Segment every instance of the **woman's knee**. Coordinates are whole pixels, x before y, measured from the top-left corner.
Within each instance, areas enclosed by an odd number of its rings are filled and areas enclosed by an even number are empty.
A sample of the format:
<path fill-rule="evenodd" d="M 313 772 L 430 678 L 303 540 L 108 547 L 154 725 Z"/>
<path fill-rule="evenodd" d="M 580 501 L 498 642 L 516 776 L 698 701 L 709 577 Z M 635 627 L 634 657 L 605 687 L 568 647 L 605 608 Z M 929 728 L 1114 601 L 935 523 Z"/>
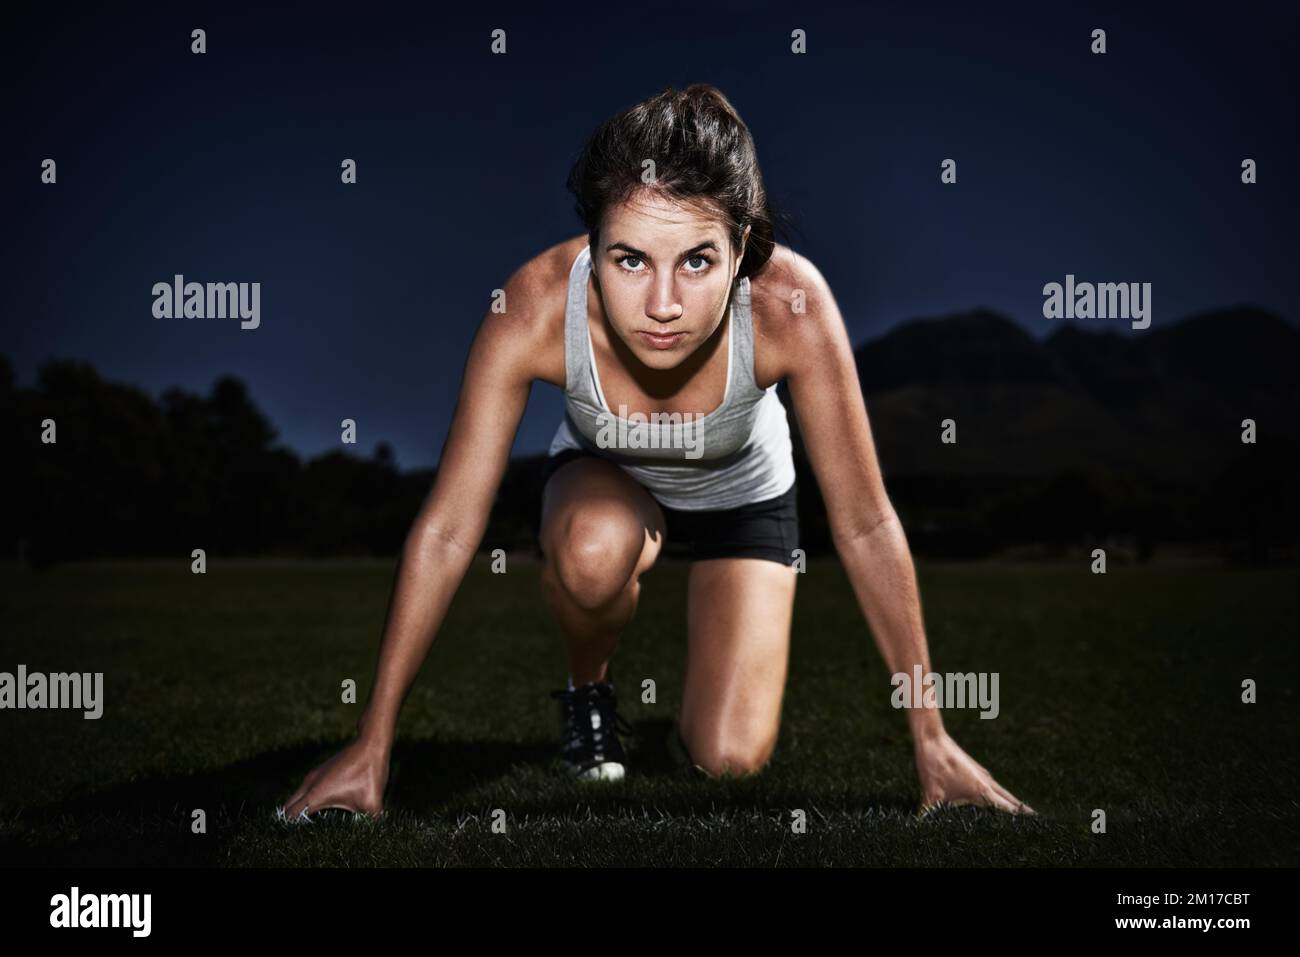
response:
<path fill-rule="evenodd" d="M 560 587 L 571 600 L 585 609 L 594 610 L 608 604 L 633 585 L 645 540 L 645 528 L 628 510 L 617 507 L 590 506 L 573 511 L 562 519 L 550 537 L 546 560 L 552 584 Z"/>
<path fill-rule="evenodd" d="M 706 740 L 683 730 L 682 742 L 693 765 L 711 777 L 727 775 L 738 777 L 756 774 L 765 768 L 771 757 L 776 743 L 774 735 L 766 740 L 740 734 Z"/>

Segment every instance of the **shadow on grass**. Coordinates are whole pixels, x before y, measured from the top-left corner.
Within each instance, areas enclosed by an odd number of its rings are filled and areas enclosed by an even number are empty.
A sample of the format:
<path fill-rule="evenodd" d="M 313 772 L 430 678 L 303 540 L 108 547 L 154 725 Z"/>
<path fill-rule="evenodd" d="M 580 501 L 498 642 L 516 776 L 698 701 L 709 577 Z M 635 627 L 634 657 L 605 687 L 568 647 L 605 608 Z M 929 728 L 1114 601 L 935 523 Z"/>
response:
<path fill-rule="evenodd" d="M 0 805 L 0 860 L 15 866 L 209 866 L 219 864 L 234 833 L 251 822 L 275 820 L 276 811 L 297 788 L 307 773 L 349 743 L 349 738 L 268 752 L 215 770 L 190 774 L 150 774 L 98 791 L 84 785 L 70 797 L 45 805 L 22 808 Z M 555 750 L 541 743 L 431 741 L 397 742 L 392 755 L 386 809 L 420 813 L 500 777 L 517 765 L 544 762 Z M 195 809 L 205 811 L 206 834 L 192 832 Z"/>
<path fill-rule="evenodd" d="M 53 866 L 222 866 L 228 847 L 242 828 L 275 822 L 277 812 L 308 772 L 348 743 L 348 739 L 312 743 L 262 754 L 216 770 L 193 774 L 152 774 L 101 790 L 83 789 L 63 800 L 31 808 L 0 807 L 0 858 L 8 866 L 30 867 Z M 650 719 L 634 723 L 635 736 L 628 742 L 631 777 L 621 782 L 577 782 L 560 766 L 556 741 L 399 741 L 394 748 L 385 803 L 386 812 L 424 817 L 432 812 L 448 816 L 481 811 L 470 796 L 523 769 L 554 775 L 554 787 L 535 787 L 509 797 L 511 815 L 566 819 L 593 814 L 666 814 L 688 816 L 706 813 L 780 810 L 786 797 L 807 801 L 807 788 L 795 782 L 774 788 L 771 772 L 740 779 L 711 779 L 691 767 L 671 719 Z M 885 810 L 907 810 L 906 802 L 874 795 L 863 801 Z M 206 834 L 192 832 L 196 808 L 206 813 Z M 348 821 L 351 814 L 323 812 L 316 822 Z"/>

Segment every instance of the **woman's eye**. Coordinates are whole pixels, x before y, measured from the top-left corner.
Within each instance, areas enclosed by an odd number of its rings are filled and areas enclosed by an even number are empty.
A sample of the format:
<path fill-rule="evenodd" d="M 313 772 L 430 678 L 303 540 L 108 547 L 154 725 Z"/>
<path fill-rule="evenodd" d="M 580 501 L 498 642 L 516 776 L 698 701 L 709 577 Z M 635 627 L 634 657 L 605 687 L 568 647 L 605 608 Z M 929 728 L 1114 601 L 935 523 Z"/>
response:
<path fill-rule="evenodd" d="M 697 262 L 701 264 L 698 268 L 687 268 L 690 273 L 701 273 L 707 270 L 711 264 L 711 260 L 707 257 L 702 255 L 695 255 L 690 257 L 686 260 L 687 264 Z M 632 255 L 625 255 L 616 261 L 627 271 L 632 272 L 639 272 L 644 270 L 638 268 L 632 268 L 627 264 L 632 263 L 641 264 L 642 261 L 640 257 Z"/>

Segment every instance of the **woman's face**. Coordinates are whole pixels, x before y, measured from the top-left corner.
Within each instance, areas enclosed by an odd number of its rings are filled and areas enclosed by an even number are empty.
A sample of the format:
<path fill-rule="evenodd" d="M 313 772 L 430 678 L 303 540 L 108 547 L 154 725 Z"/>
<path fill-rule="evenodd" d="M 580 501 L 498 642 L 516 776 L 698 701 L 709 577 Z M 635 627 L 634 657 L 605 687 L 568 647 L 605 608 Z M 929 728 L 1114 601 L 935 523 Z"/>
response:
<path fill-rule="evenodd" d="M 624 203 L 607 209 L 599 231 L 600 248 L 591 250 L 594 273 L 606 313 L 618 338 L 648 367 L 664 370 L 676 367 L 709 339 L 721 324 L 743 253 L 735 255 L 719 217 L 704 210 L 672 202 L 654 192 L 643 191 Z"/>

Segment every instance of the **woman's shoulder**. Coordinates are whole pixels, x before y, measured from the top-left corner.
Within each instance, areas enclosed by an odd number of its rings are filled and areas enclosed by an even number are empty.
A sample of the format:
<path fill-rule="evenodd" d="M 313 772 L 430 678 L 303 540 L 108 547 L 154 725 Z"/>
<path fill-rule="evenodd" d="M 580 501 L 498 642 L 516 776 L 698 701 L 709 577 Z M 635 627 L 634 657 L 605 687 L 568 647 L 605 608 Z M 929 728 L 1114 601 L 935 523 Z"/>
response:
<path fill-rule="evenodd" d="M 570 272 L 578 253 L 588 242 L 584 234 L 557 243 L 539 252 L 518 266 L 508 279 L 504 288 L 508 311 L 513 297 L 521 306 L 520 316 L 528 321 L 548 328 L 558 322 L 562 330 Z"/>
<path fill-rule="evenodd" d="M 565 381 L 564 358 L 564 326 L 570 271 L 576 257 L 587 242 L 586 234 L 561 241 L 542 250 L 519 265 L 509 276 L 502 289 L 504 307 L 489 311 L 488 316 L 508 330 L 510 337 L 525 345 L 533 355 L 535 377 L 563 387 Z"/>
<path fill-rule="evenodd" d="M 829 287 L 820 271 L 812 261 L 778 242 L 770 259 L 750 280 L 750 301 L 755 344 L 755 374 L 759 385 L 764 388 L 786 376 L 789 357 L 805 343 L 819 340 L 818 327 L 836 315 Z"/>

